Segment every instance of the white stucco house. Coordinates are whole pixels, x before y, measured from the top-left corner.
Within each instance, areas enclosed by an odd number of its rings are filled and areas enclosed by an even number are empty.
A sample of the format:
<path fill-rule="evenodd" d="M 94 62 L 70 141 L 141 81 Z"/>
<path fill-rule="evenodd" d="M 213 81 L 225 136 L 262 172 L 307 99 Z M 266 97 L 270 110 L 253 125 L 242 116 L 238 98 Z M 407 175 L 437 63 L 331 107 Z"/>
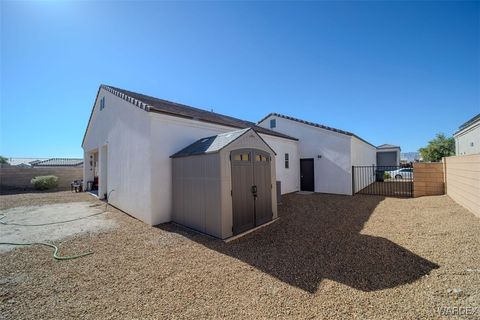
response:
<path fill-rule="evenodd" d="M 462 155 L 479 154 L 480 152 L 480 114 L 478 114 L 460 126 L 458 131 L 454 134 L 456 154 L 458 156 Z"/>
<path fill-rule="evenodd" d="M 259 126 L 298 138 L 298 147 L 300 163 L 300 190 L 326 193 L 352 195 L 352 166 L 376 166 L 376 147 L 353 133 L 319 124 L 276 113 L 271 113 L 258 122 Z"/>
<path fill-rule="evenodd" d="M 281 181 L 281 194 L 304 190 L 348 195 L 352 195 L 352 166 L 366 165 L 371 166 L 376 164 L 376 147 L 352 133 L 277 114 L 270 114 L 257 124 L 251 122 L 105 85 L 100 85 L 82 143 L 84 154 L 84 188 L 98 184 L 98 197 L 103 198 L 107 197 L 110 204 L 151 225 L 172 221 L 183 223 L 220 238 L 226 238 L 276 218 L 276 181 Z M 180 151 L 199 147 L 205 148 L 201 154 L 193 153 L 186 159 L 177 159 Z M 178 209 L 179 204 L 191 206 L 187 209 Z M 252 208 L 257 208 L 252 216 L 247 213 Z M 198 209 L 202 214 L 197 217 L 194 211 Z M 184 200 L 184 196 L 191 197 L 192 201 Z M 216 214 L 209 214 L 214 207 Z M 219 142 L 225 143 L 219 148 Z"/>

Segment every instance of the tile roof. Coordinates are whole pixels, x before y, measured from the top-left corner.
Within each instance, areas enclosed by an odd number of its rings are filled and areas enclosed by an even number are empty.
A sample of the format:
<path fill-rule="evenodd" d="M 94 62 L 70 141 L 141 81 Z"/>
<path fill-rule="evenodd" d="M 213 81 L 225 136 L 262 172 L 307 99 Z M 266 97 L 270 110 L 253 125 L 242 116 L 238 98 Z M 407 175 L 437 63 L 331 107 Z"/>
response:
<path fill-rule="evenodd" d="M 278 132 L 257 126 L 255 123 L 228 116 L 205 110 L 165 100 L 126 90 L 106 85 L 102 85 L 100 87 L 145 110 L 151 112 L 156 112 L 174 116 L 186 118 L 204 122 L 213 123 L 239 129 L 248 128 L 253 128 L 256 132 L 297 141 L 298 139 Z"/>
<path fill-rule="evenodd" d="M 43 160 L 32 164 L 32 166 L 37 167 L 75 167 L 82 166 L 83 164 L 83 159 L 69 158 L 50 158 L 52 159 Z"/>
<path fill-rule="evenodd" d="M 259 123 L 271 116 L 273 116 L 293 121 L 305 124 L 311 126 L 327 130 L 345 135 L 350 136 L 356 137 L 358 139 L 374 147 L 376 147 L 374 145 L 360 137 L 350 132 L 343 130 L 327 126 L 312 122 L 281 114 L 277 113 L 270 113 L 258 122 Z"/>
<path fill-rule="evenodd" d="M 454 133 L 456 134 L 478 121 L 480 121 L 480 114 L 477 114 L 477 115 L 473 117 L 461 125 L 459 126 L 459 130 L 456 132 Z"/>
<path fill-rule="evenodd" d="M 174 154 L 170 157 L 173 158 L 182 157 L 203 154 L 214 153 L 219 151 L 244 134 L 251 129 L 249 128 L 234 131 L 220 134 L 213 136 L 207 137 L 200 139 Z"/>

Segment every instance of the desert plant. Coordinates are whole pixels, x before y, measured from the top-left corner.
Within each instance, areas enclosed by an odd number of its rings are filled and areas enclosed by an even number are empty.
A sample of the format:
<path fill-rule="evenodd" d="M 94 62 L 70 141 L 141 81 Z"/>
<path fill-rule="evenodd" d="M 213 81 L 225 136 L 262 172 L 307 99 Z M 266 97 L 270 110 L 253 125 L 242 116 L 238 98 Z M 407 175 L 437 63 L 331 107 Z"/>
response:
<path fill-rule="evenodd" d="M 53 175 L 50 175 L 46 176 L 38 176 L 31 179 L 31 183 L 34 187 L 35 189 L 40 190 L 46 190 L 51 189 L 57 187 L 58 183 L 58 177 L 57 177 Z"/>
<path fill-rule="evenodd" d="M 384 180 L 390 179 L 391 177 L 390 173 L 386 172 L 384 172 Z"/>
<path fill-rule="evenodd" d="M 446 157 L 451 156 L 455 154 L 455 141 L 453 137 L 447 137 L 442 133 L 438 133 L 434 139 L 428 142 L 427 146 L 419 149 L 419 153 L 420 153 L 424 161 L 429 162 L 438 162 L 442 160 L 442 157 Z"/>

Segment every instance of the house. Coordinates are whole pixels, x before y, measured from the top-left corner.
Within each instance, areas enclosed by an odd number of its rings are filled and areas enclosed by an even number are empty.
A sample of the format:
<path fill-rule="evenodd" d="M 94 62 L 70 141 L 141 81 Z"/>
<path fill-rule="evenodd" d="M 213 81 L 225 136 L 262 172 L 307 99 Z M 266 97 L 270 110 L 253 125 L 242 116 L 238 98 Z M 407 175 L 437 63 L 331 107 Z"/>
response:
<path fill-rule="evenodd" d="M 33 167 L 82 167 L 83 165 L 83 159 L 70 158 L 52 158 L 50 159 L 32 162 L 31 165 Z"/>
<path fill-rule="evenodd" d="M 384 166 L 399 166 L 400 164 L 400 158 L 401 150 L 400 146 L 393 145 L 389 144 L 383 144 L 377 147 L 377 153 L 376 157 L 377 161 L 377 166 L 381 167 Z"/>
<path fill-rule="evenodd" d="M 478 114 L 460 126 L 458 131 L 454 134 L 456 155 L 459 156 L 459 155 L 480 154 L 480 114 Z"/>
<path fill-rule="evenodd" d="M 276 218 L 277 206 L 277 183 L 282 194 L 303 190 L 352 195 L 352 166 L 371 166 L 376 164 L 376 147 L 352 133 L 277 114 L 271 114 L 261 120 L 258 124 L 216 113 L 102 84 L 98 90 L 82 143 L 84 154 L 84 187 L 97 180 L 99 198 L 108 198 L 110 204 L 151 225 L 174 221 L 219 238 L 227 238 Z"/>
<path fill-rule="evenodd" d="M 110 204 L 151 225 L 172 221 L 173 205 L 174 193 L 172 181 L 176 179 L 173 175 L 173 162 L 171 156 L 203 137 L 209 137 L 242 129 L 250 128 L 272 149 L 291 154 L 292 168 L 285 169 L 282 160 L 272 154 L 270 159 L 278 169 L 272 175 L 272 179 L 281 180 L 283 193 L 297 191 L 298 181 L 298 142 L 296 138 L 258 126 L 254 123 L 196 108 L 105 85 L 101 85 L 98 91 L 82 144 L 84 152 L 84 183 L 86 188 L 89 181 L 98 180 L 98 193 L 100 198 L 108 197 Z M 272 198 L 276 193 L 276 185 L 272 183 Z M 276 213 L 276 204 L 272 204 L 272 210 Z M 231 190 L 221 190 L 231 194 Z M 186 190 L 176 192 L 186 193 Z M 252 186 L 248 186 L 249 193 Z"/>
<path fill-rule="evenodd" d="M 352 166 L 371 166 L 376 164 L 376 147 L 353 133 L 319 124 L 276 113 L 271 113 L 258 122 L 259 126 L 298 138 L 298 147 L 300 163 L 300 181 L 299 189 L 303 191 L 350 195 L 352 194 Z M 290 154 L 277 152 L 279 157 L 290 158 Z"/>

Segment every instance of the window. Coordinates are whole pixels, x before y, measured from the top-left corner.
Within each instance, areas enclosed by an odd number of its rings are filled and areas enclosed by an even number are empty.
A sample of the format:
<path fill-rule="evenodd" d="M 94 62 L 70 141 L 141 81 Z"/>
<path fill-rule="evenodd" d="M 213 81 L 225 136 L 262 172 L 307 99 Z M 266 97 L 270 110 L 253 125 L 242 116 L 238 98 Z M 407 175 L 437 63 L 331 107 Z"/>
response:
<path fill-rule="evenodd" d="M 268 158 L 267 157 L 263 155 L 257 155 L 259 154 L 255 155 L 255 161 L 260 162 L 267 162 L 268 160 Z"/>
<path fill-rule="evenodd" d="M 271 119 L 270 122 L 270 128 L 276 128 L 276 119 Z"/>
<path fill-rule="evenodd" d="M 241 154 L 236 154 L 235 153 L 234 158 L 233 160 L 238 161 L 250 161 L 249 157 L 249 153 L 243 153 Z"/>
<path fill-rule="evenodd" d="M 103 110 L 105 107 L 105 97 L 102 97 L 100 101 L 100 110 Z"/>
<path fill-rule="evenodd" d="M 287 153 L 285 153 L 285 168 L 288 169 L 289 167 L 289 154 Z"/>
<path fill-rule="evenodd" d="M 474 146 L 474 142 L 470 142 L 470 147 L 473 147 Z"/>

